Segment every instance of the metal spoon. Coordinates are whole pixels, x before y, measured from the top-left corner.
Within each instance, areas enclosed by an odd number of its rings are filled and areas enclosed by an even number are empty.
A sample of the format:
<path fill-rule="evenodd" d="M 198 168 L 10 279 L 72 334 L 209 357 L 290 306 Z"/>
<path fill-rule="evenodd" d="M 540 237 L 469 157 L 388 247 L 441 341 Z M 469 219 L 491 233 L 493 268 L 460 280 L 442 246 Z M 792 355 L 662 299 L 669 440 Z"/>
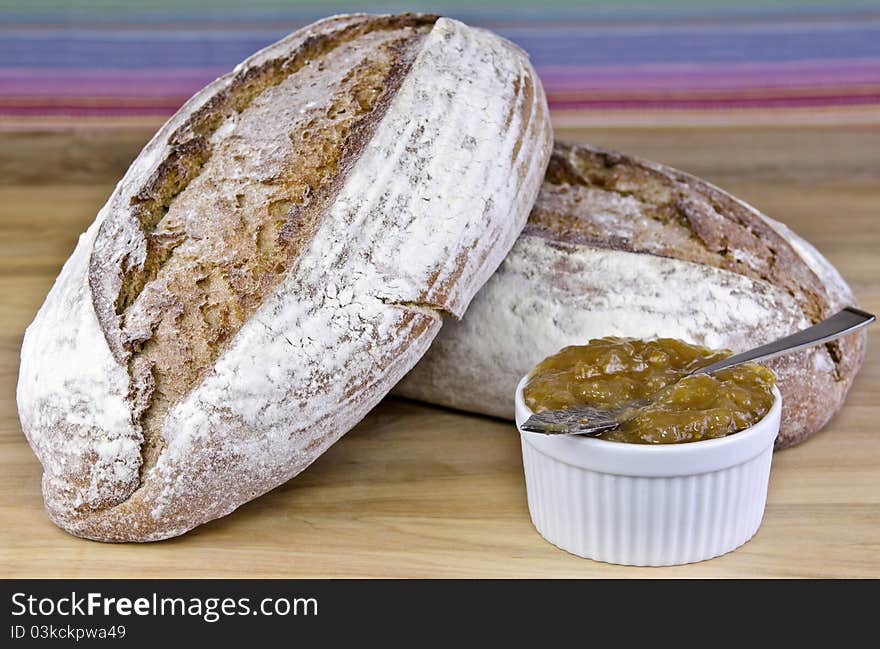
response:
<path fill-rule="evenodd" d="M 747 362 L 765 360 L 837 338 L 867 325 L 875 320 L 875 316 L 853 307 L 847 307 L 838 313 L 808 328 L 772 342 L 729 357 L 697 369 L 681 377 L 704 373 L 708 374 Z M 587 406 L 580 406 L 559 410 L 549 410 L 533 414 L 520 428 L 525 431 L 549 434 L 565 434 L 596 435 L 615 428 L 632 417 L 638 408 L 652 401 L 650 397 L 642 400 L 629 402 L 623 406 L 612 409 L 604 409 Z"/>

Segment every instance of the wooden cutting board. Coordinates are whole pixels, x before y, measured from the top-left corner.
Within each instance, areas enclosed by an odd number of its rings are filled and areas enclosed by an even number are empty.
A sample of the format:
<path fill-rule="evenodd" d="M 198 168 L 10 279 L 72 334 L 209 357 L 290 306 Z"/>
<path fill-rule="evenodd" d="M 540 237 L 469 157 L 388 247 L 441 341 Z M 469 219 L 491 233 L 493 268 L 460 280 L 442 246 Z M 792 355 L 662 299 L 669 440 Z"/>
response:
<path fill-rule="evenodd" d="M 544 541 L 531 526 L 527 510 L 518 436 L 510 423 L 389 398 L 299 477 L 230 515 L 171 541 L 144 545 L 104 545 L 71 537 L 48 522 L 42 507 L 39 464 L 29 450 L 18 423 L 14 395 L 21 337 L 75 242 L 151 132 L 106 131 L 82 133 L 0 133 L 0 539 L 0 577 L 644 577 L 880 577 L 880 325 L 871 329 L 868 356 L 845 407 L 823 431 L 800 446 L 775 454 L 764 525 L 748 544 L 728 555 L 695 565 L 652 569 L 613 566 L 573 557 Z M 850 281 L 863 308 L 880 311 L 880 128 L 816 126 L 802 128 L 738 128 L 558 130 L 559 137 L 617 148 L 676 166 L 710 179 L 786 223 L 816 244 Z"/>

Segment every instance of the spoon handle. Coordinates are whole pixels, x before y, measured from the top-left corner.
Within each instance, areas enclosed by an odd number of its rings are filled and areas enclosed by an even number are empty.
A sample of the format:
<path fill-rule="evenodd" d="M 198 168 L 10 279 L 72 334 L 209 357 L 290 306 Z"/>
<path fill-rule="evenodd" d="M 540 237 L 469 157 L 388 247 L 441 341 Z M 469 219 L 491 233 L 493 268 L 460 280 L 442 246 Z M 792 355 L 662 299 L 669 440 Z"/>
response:
<path fill-rule="evenodd" d="M 836 314 L 808 328 L 739 354 L 736 354 L 696 370 L 693 374 L 710 373 L 747 362 L 765 360 L 796 350 L 837 338 L 869 324 L 875 320 L 875 316 L 871 314 L 852 307 L 847 307 Z"/>

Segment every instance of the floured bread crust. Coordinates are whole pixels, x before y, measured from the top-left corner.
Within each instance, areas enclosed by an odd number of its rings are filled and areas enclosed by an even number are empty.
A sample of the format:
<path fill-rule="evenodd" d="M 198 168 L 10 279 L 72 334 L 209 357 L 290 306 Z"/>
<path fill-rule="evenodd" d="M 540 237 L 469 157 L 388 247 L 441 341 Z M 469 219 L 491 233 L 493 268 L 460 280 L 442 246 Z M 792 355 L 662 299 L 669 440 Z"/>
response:
<path fill-rule="evenodd" d="M 602 149 L 557 143 L 542 189 L 525 230 L 498 271 L 477 296 L 465 319 L 444 329 L 426 356 L 396 389 L 399 394 L 462 409 L 512 418 L 512 396 L 518 380 L 543 358 L 566 346 L 609 335 L 642 337 L 669 336 L 712 347 L 740 351 L 802 329 L 855 302 L 852 293 L 839 274 L 813 247 L 782 225 L 712 185 L 676 170 Z M 778 374 L 784 415 L 776 447 L 792 445 L 821 428 L 841 405 L 863 358 L 867 334 L 859 331 L 835 342 L 776 359 L 768 363 Z"/>
<path fill-rule="evenodd" d="M 79 243 L 25 337 L 18 393 L 22 427 L 44 467 L 43 488 L 49 517 L 73 534 L 106 541 L 143 541 L 171 537 L 224 514 L 297 474 L 364 416 L 425 352 L 447 313 L 460 318 L 474 294 L 497 267 L 521 229 L 546 167 L 552 140 L 543 91 L 523 52 L 493 34 L 434 16 L 404 14 L 400 16 L 339 16 L 315 23 L 260 52 L 195 95 L 149 142 Z"/>

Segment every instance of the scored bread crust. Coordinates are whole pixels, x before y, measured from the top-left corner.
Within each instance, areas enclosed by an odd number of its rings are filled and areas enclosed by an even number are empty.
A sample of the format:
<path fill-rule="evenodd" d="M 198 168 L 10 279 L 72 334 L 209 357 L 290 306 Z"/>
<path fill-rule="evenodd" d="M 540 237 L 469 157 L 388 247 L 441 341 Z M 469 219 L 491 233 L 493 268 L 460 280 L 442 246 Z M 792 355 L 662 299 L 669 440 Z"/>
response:
<path fill-rule="evenodd" d="M 526 228 L 497 272 L 477 295 L 464 320 L 445 327 L 423 359 L 395 390 L 396 394 L 460 409 L 513 418 L 513 394 L 518 381 L 539 361 L 563 347 L 603 336 L 674 337 L 711 347 L 741 351 L 799 330 L 855 303 L 852 292 L 833 266 L 807 242 L 782 225 L 709 183 L 669 167 L 595 147 L 556 143 L 544 183 Z M 830 343 L 768 361 L 777 374 L 783 399 L 782 425 L 775 447 L 791 446 L 822 427 L 841 405 L 865 354 L 866 334 L 862 330 Z"/>
<path fill-rule="evenodd" d="M 341 15 L 315 23 L 262 50 L 191 98 L 142 151 L 78 244 L 25 336 L 17 396 L 22 428 L 42 464 L 44 500 L 51 520 L 73 534 L 102 541 L 149 541 L 177 535 L 220 516 L 296 475 L 364 416 L 418 360 L 440 329 L 445 313 L 458 318 L 516 240 L 540 186 L 552 144 L 545 96 L 524 52 L 499 37 L 445 18 L 407 14 L 399 16 Z M 304 131 L 318 132 L 316 155 L 330 154 L 306 176 L 294 176 L 313 160 Z M 338 128 L 339 114 L 346 106 L 364 114 Z M 372 75 L 379 59 L 387 61 L 377 86 Z M 292 130 L 283 137 L 265 131 L 288 124 Z M 335 94 L 314 91 L 331 78 Z M 300 121 L 317 109 L 316 118 L 304 127 Z"/>

